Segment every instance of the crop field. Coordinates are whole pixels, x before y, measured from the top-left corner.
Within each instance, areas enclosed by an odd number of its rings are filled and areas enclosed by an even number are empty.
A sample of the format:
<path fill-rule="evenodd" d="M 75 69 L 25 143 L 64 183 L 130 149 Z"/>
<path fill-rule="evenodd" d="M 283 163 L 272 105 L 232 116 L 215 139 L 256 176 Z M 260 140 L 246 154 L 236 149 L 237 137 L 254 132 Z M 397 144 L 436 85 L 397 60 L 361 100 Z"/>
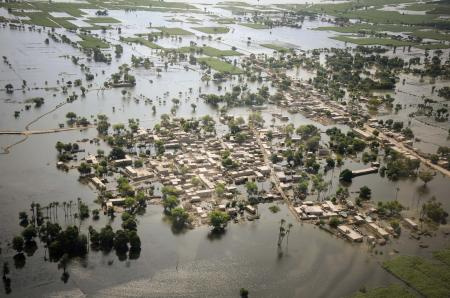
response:
<path fill-rule="evenodd" d="M 84 48 L 109 48 L 110 45 L 107 43 L 103 41 L 98 38 L 94 37 L 90 35 L 84 34 L 80 34 L 79 37 L 83 40 L 78 43 Z"/>
<path fill-rule="evenodd" d="M 420 257 L 412 256 L 401 256 L 383 263 L 383 267 L 390 272 L 425 296 L 435 298 L 446 297 L 450 297 L 450 266 L 446 263 L 431 261 Z M 448 261 L 448 251 L 440 258 Z"/>
<path fill-rule="evenodd" d="M 178 51 L 183 53 L 198 52 L 208 56 L 215 57 L 237 56 L 242 55 L 242 54 L 237 51 L 233 50 L 222 50 L 215 48 L 207 46 L 203 47 L 183 47 L 178 49 Z"/>
<path fill-rule="evenodd" d="M 280 52 L 287 52 L 289 49 L 285 47 L 279 46 L 275 44 L 259 44 L 262 46 L 266 48 L 272 49 L 272 50 Z"/>
<path fill-rule="evenodd" d="M 127 37 L 123 38 L 122 36 L 121 41 L 126 42 L 136 43 L 139 44 L 146 46 L 152 49 L 162 49 L 162 47 L 152 42 L 151 42 L 144 38 L 140 37 Z"/>
<path fill-rule="evenodd" d="M 239 25 L 247 27 L 254 29 L 269 29 L 269 26 L 265 25 L 266 24 L 254 23 L 240 23 Z"/>
<path fill-rule="evenodd" d="M 121 23 L 120 21 L 112 17 L 89 17 L 87 21 L 89 23 Z"/>
<path fill-rule="evenodd" d="M 184 29 L 180 28 L 172 27 L 156 27 L 154 28 L 159 30 L 166 35 L 174 35 L 178 36 L 185 35 L 193 35 L 193 33 Z"/>
<path fill-rule="evenodd" d="M 447 34 L 436 31 L 431 30 L 421 31 L 418 30 L 413 32 L 412 33 L 411 35 L 422 38 L 423 39 L 428 39 L 439 40 L 450 41 L 450 34 Z"/>
<path fill-rule="evenodd" d="M 214 58 L 199 58 L 198 61 L 200 63 L 204 63 L 213 69 L 219 72 L 225 73 L 236 74 L 241 74 L 243 73 L 242 69 L 239 68 L 227 62 Z"/>
<path fill-rule="evenodd" d="M 391 39 L 392 38 L 358 38 L 346 36 L 339 36 L 333 37 L 331 38 L 339 41 L 352 43 L 354 44 L 366 46 L 371 45 L 393 46 L 411 46 L 415 45 L 415 43 L 407 41 Z"/>
<path fill-rule="evenodd" d="M 359 292 L 352 296 L 352 298 L 412 298 L 417 297 L 410 292 L 410 291 L 405 288 L 401 286 L 396 284 L 393 284 L 386 287 L 382 287 L 370 289 L 364 292 Z"/>
<path fill-rule="evenodd" d="M 413 29 L 413 27 L 409 26 L 398 25 L 392 24 L 393 25 L 371 24 L 355 24 L 350 26 L 340 27 L 329 26 L 327 27 L 319 27 L 314 30 L 323 31 L 332 31 L 342 33 L 348 33 L 371 32 L 380 32 L 384 31 L 391 32 L 411 32 L 418 29 L 416 25 Z"/>
<path fill-rule="evenodd" d="M 193 27 L 192 29 L 202 32 L 206 34 L 222 34 L 227 33 L 231 30 L 227 27 Z"/>

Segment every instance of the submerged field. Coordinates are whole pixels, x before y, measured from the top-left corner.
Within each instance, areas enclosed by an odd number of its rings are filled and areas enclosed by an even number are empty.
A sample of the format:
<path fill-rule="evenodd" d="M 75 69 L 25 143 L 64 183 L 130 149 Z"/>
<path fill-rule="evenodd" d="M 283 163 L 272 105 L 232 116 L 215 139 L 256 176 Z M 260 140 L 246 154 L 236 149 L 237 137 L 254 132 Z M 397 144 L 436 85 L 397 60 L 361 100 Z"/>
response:
<path fill-rule="evenodd" d="M 417 174 L 429 168 L 423 165 L 412 174 L 393 179 L 387 176 L 404 174 L 392 168 L 392 161 L 402 171 L 409 163 L 392 153 L 390 157 L 371 136 L 363 145 L 354 140 L 352 129 L 369 123 L 387 134 L 397 127 L 397 139 L 412 135 L 410 147 L 420 150 L 427 158 L 448 145 L 448 76 L 445 68 L 449 55 L 448 30 L 438 28 L 449 21 L 438 18 L 447 12 L 444 4 L 412 4 L 404 9 L 431 12 L 419 16 L 382 11 L 383 5 L 401 1 L 365 1 L 331 4 L 269 5 L 235 2 L 208 4 L 150 1 L 88 1 L 84 3 L 0 3 L 1 37 L 0 92 L 0 185 L 2 192 L 0 243 L 2 261 L 9 263 L 10 296 L 187 296 L 237 297 L 241 288 L 249 289 L 250 297 L 325 297 L 415 297 L 417 293 L 429 297 L 449 297 L 449 250 L 448 223 L 432 223 L 421 212 L 423 204 L 434 198 L 448 211 L 449 177 L 436 170 L 422 179 Z M 254 183 L 228 183 L 228 175 L 248 165 L 239 158 L 261 162 L 261 153 L 243 146 L 250 138 L 248 127 L 266 137 L 269 164 L 286 172 L 286 190 L 297 208 L 306 200 L 319 205 L 328 200 L 339 202 L 338 196 L 347 191 L 346 199 L 368 214 L 370 206 L 383 213 L 402 206 L 398 212 L 420 224 L 419 232 L 407 226 L 400 216 L 385 219 L 382 213 L 370 215 L 391 234 L 385 244 L 379 236 L 374 243 L 365 234 L 363 243 L 349 243 L 328 219 L 301 222 L 287 199 L 256 204 L 258 218 L 245 211 L 227 225 L 222 233 L 216 233 L 197 212 L 219 209 L 244 208 L 254 200 L 276 191 L 270 174 Z M 139 237 L 139 249 L 121 253 L 114 242 L 109 251 L 91 246 L 83 257 L 49 259 L 48 243 L 36 236 L 21 249 L 11 240 L 24 231 L 23 210 L 33 222 L 37 203 L 45 220 L 65 228 L 73 225 L 90 238 L 107 225 Z M 119 148 L 133 157 L 132 168 L 154 170 L 167 162 L 184 159 L 183 154 L 199 154 L 198 163 L 212 158 L 224 177 L 207 177 L 215 184 L 211 191 L 216 201 L 205 200 L 179 203 L 196 224 L 178 229 L 164 201 L 166 184 L 205 188 L 207 183 L 191 175 L 196 166 L 190 162 L 167 166 L 171 174 L 155 175 L 154 180 L 134 181 L 125 170 L 112 165 Z M 112 214 L 102 203 L 105 197 L 124 198 L 131 205 L 142 188 L 146 194 L 145 207 L 135 211 L 125 205 Z M 344 182 L 339 178 L 344 168 L 353 171 L 371 167 L 373 161 L 381 162 L 382 171 Z M 188 142 L 201 146 L 235 145 L 226 150 L 206 151 L 186 150 Z M 318 13 L 370 22 L 340 26 L 332 19 Z M 339 122 L 335 111 L 346 109 L 351 123 Z M 94 154 L 100 165 L 88 164 L 89 172 L 85 178 L 82 166 Z M 109 189 L 97 189 L 89 180 L 99 176 Z M 289 231 L 282 245 L 278 245 L 282 225 Z M 184 140 L 179 148 L 168 141 L 176 136 Z M 87 218 L 80 219 L 82 203 L 88 207 Z M 143 131 L 155 138 L 134 140 Z M 179 172 L 190 174 L 182 184 L 177 179 Z M 67 171 L 56 168 L 59 160 L 68 167 Z M 373 236 L 362 224 L 358 231 Z M 354 215 L 338 214 L 343 222 Z M 174 122 L 182 128 L 173 135 Z M 370 188 L 369 199 L 363 196 L 366 187 Z M 198 140 L 188 139 L 198 130 Z M 444 162 L 445 151 L 436 158 Z M 389 129 L 378 123 L 393 123 Z M 101 124 L 109 133 L 100 134 Z M 225 180 L 232 191 L 220 184 Z M 336 128 L 343 134 L 331 135 Z M 119 181 L 123 175 L 130 183 Z M 359 5 L 371 6 L 364 11 Z"/>

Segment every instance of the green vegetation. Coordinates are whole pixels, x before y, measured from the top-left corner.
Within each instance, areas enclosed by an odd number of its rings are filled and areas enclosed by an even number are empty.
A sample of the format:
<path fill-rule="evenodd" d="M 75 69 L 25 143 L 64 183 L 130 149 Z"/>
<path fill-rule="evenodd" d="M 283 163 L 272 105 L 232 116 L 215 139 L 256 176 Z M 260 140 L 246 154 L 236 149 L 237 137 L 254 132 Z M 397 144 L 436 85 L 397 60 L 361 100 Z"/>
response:
<path fill-rule="evenodd" d="M 258 23 L 239 23 L 239 25 L 247 27 L 254 29 L 269 29 L 270 27 L 264 24 Z"/>
<path fill-rule="evenodd" d="M 198 31 L 202 32 L 206 34 L 221 34 L 228 33 L 230 29 L 227 27 L 194 27 L 192 28 Z"/>
<path fill-rule="evenodd" d="M 353 295 L 352 298 L 414 298 L 415 296 L 409 291 L 405 288 L 399 285 L 395 284 L 391 284 L 390 286 L 384 287 L 375 288 L 368 290 L 364 289 Z"/>
<path fill-rule="evenodd" d="M 368 45 L 373 45 L 394 46 L 404 46 L 415 45 L 415 43 L 407 41 L 399 40 L 388 38 L 377 38 L 373 37 L 365 38 L 361 38 L 339 35 L 341 36 L 331 37 L 331 38 L 339 41 L 352 43 L 354 44 L 367 46 Z"/>
<path fill-rule="evenodd" d="M 162 49 L 162 47 L 153 42 L 141 37 L 122 37 L 119 39 L 123 42 L 128 42 L 135 43 L 146 46 L 152 49 Z"/>
<path fill-rule="evenodd" d="M 446 41 L 450 41 L 450 34 L 441 33 L 443 32 L 441 31 L 427 30 L 425 31 L 421 30 L 417 30 L 413 32 L 412 33 L 411 35 L 424 39 L 442 40 Z"/>
<path fill-rule="evenodd" d="M 83 48 L 109 48 L 110 46 L 109 44 L 105 42 L 98 38 L 94 37 L 90 35 L 84 34 L 80 34 L 79 37 L 83 40 L 78 42 Z"/>
<path fill-rule="evenodd" d="M 121 23 L 120 21 L 114 18 L 110 17 L 89 17 L 87 21 L 89 23 Z"/>
<path fill-rule="evenodd" d="M 413 27 L 412 26 L 408 26 L 392 24 L 373 24 L 363 23 L 361 24 L 353 24 L 348 26 L 338 27 L 331 26 L 325 27 L 319 27 L 314 30 L 323 31 L 333 31 L 341 33 L 346 33 L 379 32 L 383 31 L 392 32 L 411 32 L 418 29 L 417 25 Z"/>
<path fill-rule="evenodd" d="M 189 53 L 194 52 L 207 55 L 207 56 L 216 57 L 234 56 L 238 56 L 242 55 L 242 54 L 234 50 L 222 50 L 215 48 L 207 46 L 203 47 L 193 46 L 189 47 L 183 47 L 176 50 L 182 53 Z"/>
<path fill-rule="evenodd" d="M 427 50 L 447 49 L 450 48 L 450 45 L 442 43 L 432 43 L 428 44 L 423 44 L 413 46 L 416 48 Z"/>
<path fill-rule="evenodd" d="M 203 63 L 215 70 L 222 73 L 238 74 L 242 74 L 243 70 L 227 62 L 214 58 L 199 58 L 197 59 L 199 63 Z"/>
<path fill-rule="evenodd" d="M 450 266 L 447 264 L 439 262 L 435 262 L 416 256 L 401 256 L 383 263 L 384 268 L 415 289 L 423 295 L 427 297 L 450 297 Z"/>
<path fill-rule="evenodd" d="M 433 258 L 440 261 L 440 262 L 444 263 L 448 266 L 450 266 L 450 248 L 449 248 L 434 252 L 433 253 Z"/>
<path fill-rule="evenodd" d="M 232 18 L 219 18 L 214 21 L 218 23 L 219 24 L 234 24 L 236 23 L 234 19 Z"/>
<path fill-rule="evenodd" d="M 189 31 L 185 30 L 181 28 L 175 28 L 177 27 L 172 28 L 168 27 L 156 27 L 154 28 L 160 30 L 163 34 L 168 35 L 177 35 L 175 36 L 184 35 L 193 35 L 193 33 Z"/>
<path fill-rule="evenodd" d="M 227 224 L 230 219 L 230 217 L 227 213 L 220 211 L 216 210 L 209 213 L 209 215 L 210 223 L 214 230 L 219 231 L 224 230 Z"/>
<path fill-rule="evenodd" d="M 285 47 L 276 45 L 277 44 L 272 44 L 268 43 L 270 44 L 259 44 L 262 46 L 266 48 L 267 48 L 283 53 L 283 52 L 287 52 L 289 49 Z"/>

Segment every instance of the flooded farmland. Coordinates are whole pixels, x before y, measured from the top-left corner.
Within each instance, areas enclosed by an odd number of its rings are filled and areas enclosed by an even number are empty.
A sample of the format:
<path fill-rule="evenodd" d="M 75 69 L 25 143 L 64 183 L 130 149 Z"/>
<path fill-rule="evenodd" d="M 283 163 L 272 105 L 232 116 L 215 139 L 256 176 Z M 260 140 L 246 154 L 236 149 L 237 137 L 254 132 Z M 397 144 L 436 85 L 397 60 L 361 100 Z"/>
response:
<path fill-rule="evenodd" d="M 282 7 L 272 1 L 179 3 L 169 4 L 112 1 L 104 10 L 98 1 L 64 1 L 62 6 L 27 4 L 40 12 L 38 17 L 18 4 L 0 5 L 0 50 L 3 60 L 0 64 L 0 201 L 0 261 L 9 267 L 1 294 L 13 297 L 47 296 L 147 297 L 245 297 L 245 289 L 250 297 L 348 297 L 360 291 L 405 282 L 384 263 L 400 255 L 431 259 L 436 251 L 448 249 L 450 244 L 446 212 L 450 211 L 448 98 L 442 95 L 449 86 L 448 40 L 430 43 L 442 46 L 442 50 L 423 50 L 423 41 L 402 39 L 404 46 L 385 45 L 381 52 L 335 39 L 340 33 L 324 29 L 341 23 L 324 2 L 309 5 L 294 0 Z M 112 238 L 108 250 L 94 241 L 105 226 L 127 235 L 124 251 L 120 249 L 118 234 Z M 75 226 L 78 240 L 83 243 L 83 253 L 63 251 L 64 230 Z M 371 174 L 342 179 L 344 170 L 352 172 L 368 168 L 377 168 Z M 359 234 L 362 243 L 349 241 L 342 225 Z M 388 238 L 368 228 L 373 223 L 388 231 Z M 379 9 L 388 12 L 411 11 L 403 5 Z M 414 295 L 428 296 L 421 287 L 405 287 Z M 370 84 L 354 77 L 371 77 L 373 89 L 360 91 Z M 356 16 L 342 24 L 344 28 L 355 26 Z M 50 235 L 49 223 L 60 227 L 56 235 Z M 213 213 L 227 220 L 214 226 Z M 427 207 L 441 210 L 436 221 Z M 23 233 L 31 225 L 36 231 L 33 237 Z M 405 218 L 419 225 L 413 229 L 405 223 Z M 320 206 L 320 215 L 307 211 Z M 107 121 L 106 134 L 98 128 Z M 368 197 L 362 196 L 365 187 L 370 188 Z M 123 224 L 131 219 L 133 227 Z"/>

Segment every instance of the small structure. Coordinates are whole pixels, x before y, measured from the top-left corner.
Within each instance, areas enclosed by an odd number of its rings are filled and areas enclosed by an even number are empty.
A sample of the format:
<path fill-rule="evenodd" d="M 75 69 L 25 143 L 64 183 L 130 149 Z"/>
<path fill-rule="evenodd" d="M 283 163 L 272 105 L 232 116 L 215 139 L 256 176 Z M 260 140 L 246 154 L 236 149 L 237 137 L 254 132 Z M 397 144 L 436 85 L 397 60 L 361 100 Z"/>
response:
<path fill-rule="evenodd" d="M 378 168 L 376 167 L 369 167 L 369 168 L 358 170 L 356 170 L 352 171 L 352 177 L 355 177 L 369 174 L 373 173 L 377 173 L 378 172 Z"/>
<path fill-rule="evenodd" d="M 369 229 L 373 231 L 376 235 L 382 238 L 387 239 L 389 237 L 389 233 L 385 230 L 379 226 L 375 223 L 369 223 L 368 225 Z"/>
<path fill-rule="evenodd" d="M 345 225 L 341 225 L 336 228 L 347 238 L 347 239 L 353 242 L 362 242 L 363 238 L 363 236 L 349 227 Z"/>
<path fill-rule="evenodd" d="M 415 222 L 408 218 L 404 218 L 404 223 L 405 221 L 406 225 L 412 229 L 416 230 L 418 229 L 418 225 Z"/>

